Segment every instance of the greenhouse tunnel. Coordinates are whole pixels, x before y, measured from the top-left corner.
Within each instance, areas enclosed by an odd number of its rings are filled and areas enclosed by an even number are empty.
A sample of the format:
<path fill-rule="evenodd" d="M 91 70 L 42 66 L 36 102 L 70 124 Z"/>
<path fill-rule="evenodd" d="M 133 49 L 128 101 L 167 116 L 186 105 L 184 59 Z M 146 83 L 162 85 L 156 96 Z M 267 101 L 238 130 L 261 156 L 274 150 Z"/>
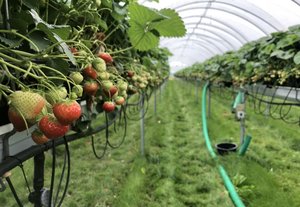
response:
<path fill-rule="evenodd" d="M 300 0 L 37 0 L 0 0 L 0 207 L 181 207 L 300 207 L 300 35 Z"/>

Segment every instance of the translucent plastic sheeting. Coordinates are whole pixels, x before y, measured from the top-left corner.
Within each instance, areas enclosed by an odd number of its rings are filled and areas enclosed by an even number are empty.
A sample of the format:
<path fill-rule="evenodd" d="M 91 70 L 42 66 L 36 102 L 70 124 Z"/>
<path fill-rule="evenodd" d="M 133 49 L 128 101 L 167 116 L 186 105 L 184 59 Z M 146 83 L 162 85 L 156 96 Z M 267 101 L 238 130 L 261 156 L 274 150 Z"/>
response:
<path fill-rule="evenodd" d="M 276 31 L 285 30 L 292 25 L 300 24 L 300 0 L 208 0 L 160 0 L 159 2 L 140 0 L 139 2 L 149 7 L 160 9 L 163 8 L 172 8 L 176 10 L 182 18 L 186 26 L 187 32 L 186 36 L 182 38 L 161 38 L 161 46 L 169 48 L 173 55 L 169 60 L 173 71 L 177 70 L 190 65 L 196 62 L 201 62 L 217 54 L 220 54 L 230 50 L 237 50 L 244 44 L 250 41 L 255 40 Z"/>

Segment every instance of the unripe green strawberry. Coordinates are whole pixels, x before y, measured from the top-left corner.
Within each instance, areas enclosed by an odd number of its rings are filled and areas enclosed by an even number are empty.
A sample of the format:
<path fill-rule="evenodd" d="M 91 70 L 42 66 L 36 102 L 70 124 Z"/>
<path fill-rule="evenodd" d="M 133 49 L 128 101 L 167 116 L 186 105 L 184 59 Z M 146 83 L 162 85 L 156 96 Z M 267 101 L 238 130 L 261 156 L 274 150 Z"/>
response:
<path fill-rule="evenodd" d="M 128 85 L 125 81 L 121 80 L 120 81 L 119 80 L 117 84 L 119 89 L 119 90 L 124 91 L 126 91 L 128 87 Z"/>
<path fill-rule="evenodd" d="M 101 4 L 101 0 L 94 0 L 94 2 L 98 9 L 99 7 L 100 9 Z"/>
<path fill-rule="evenodd" d="M 61 99 L 65 99 L 66 98 L 68 93 L 67 92 L 66 88 L 64 87 L 58 87 L 60 88 L 52 89 L 52 90 L 47 92 L 45 95 L 46 98 L 49 103 L 52 104 L 57 102 L 61 100 Z"/>
<path fill-rule="evenodd" d="M 79 97 L 81 97 L 83 93 L 83 87 L 80 85 L 75 85 L 74 87 L 73 85 L 72 92 L 73 93 L 74 93 Z"/>
<path fill-rule="evenodd" d="M 127 92 L 128 91 L 121 91 L 121 93 L 119 95 L 125 98 L 126 99 L 127 99 L 127 95 L 128 97 Z"/>
<path fill-rule="evenodd" d="M 105 71 L 103 72 L 99 72 L 97 73 L 99 78 L 102 80 L 109 80 L 110 75 L 111 74 Z"/>
<path fill-rule="evenodd" d="M 95 58 L 92 63 L 93 68 L 98 72 L 102 72 L 106 71 L 106 64 L 104 60 L 100 58 Z"/>
<path fill-rule="evenodd" d="M 103 88 L 103 89 L 108 90 L 113 86 L 113 83 L 112 82 L 108 80 L 105 80 L 101 82 L 101 84 Z"/>
<path fill-rule="evenodd" d="M 80 84 L 83 80 L 84 79 L 80 72 L 70 72 L 72 73 L 68 76 L 77 84 Z"/>
<path fill-rule="evenodd" d="M 76 100 L 78 97 L 76 93 L 75 92 L 71 92 L 70 95 L 70 99 L 72 100 Z"/>
<path fill-rule="evenodd" d="M 65 99 L 67 97 L 68 93 L 65 87 L 59 87 L 58 93 L 59 91 L 59 96 L 61 99 Z"/>
<path fill-rule="evenodd" d="M 10 95 L 9 98 L 10 106 L 12 107 L 19 113 L 27 120 L 31 120 L 35 119 L 37 115 L 41 112 L 46 103 L 46 101 L 42 96 L 37 93 L 26 91 L 27 92 L 20 91 L 16 91 Z"/>

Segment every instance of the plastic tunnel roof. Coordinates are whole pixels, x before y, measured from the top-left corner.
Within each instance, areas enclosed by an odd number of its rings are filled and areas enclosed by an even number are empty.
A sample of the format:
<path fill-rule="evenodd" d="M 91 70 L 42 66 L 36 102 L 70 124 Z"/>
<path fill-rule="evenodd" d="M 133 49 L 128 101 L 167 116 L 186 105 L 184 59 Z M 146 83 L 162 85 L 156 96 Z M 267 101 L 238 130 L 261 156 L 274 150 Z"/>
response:
<path fill-rule="evenodd" d="M 160 0 L 159 2 L 143 0 L 139 0 L 140 3 L 146 6 L 158 9 L 165 8 L 171 8 L 177 11 L 184 21 L 187 32 L 185 36 L 181 38 L 162 38 L 160 42 L 160 47 L 167 47 L 174 55 L 168 59 L 173 73 L 196 62 L 201 62 L 217 54 L 221 54 L 227 51 L 236 50 L 246 43 L 268 35 L 273 32 L 285 30 L 290 26 L 300 24 L 300 0 L 208 0 Z"/>

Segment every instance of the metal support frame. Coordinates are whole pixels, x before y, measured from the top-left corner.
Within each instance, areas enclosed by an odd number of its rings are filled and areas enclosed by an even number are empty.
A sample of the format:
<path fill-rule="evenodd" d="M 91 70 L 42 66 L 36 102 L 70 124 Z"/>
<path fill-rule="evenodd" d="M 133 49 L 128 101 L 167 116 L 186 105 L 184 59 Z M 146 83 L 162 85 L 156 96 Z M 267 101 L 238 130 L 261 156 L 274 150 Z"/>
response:
<path fill-rule="evenodd" d="M 220 33 L 221 32 L 224 33 L 229 36 L 233 39 L 237 41 L 240 45 L 243 45 L 247 42 L 243 41 L 231 33 L 225 30 L 223 30 L 217 27 L 211 26 L 211 24 L 201 24 L 199 25 L 204 26 L 206 27 L 201 27 L 197 26 L 196 28 L 191 27 L 187 27 L 187 29 L 192 29 L 192 28 L 194 29 L 193 33 L 198 34 L 200 33 L 196 30 L 200 30 L 211 33 L 219 37 L 220 39 L 221 37 L 223 38 L 222 34 Z M 217 31 L 221 31 L 219 32 Z M 187 34 L 189 34 L 188 32 Z"/>
<path fill-rule="evenodd" d="M 210 48 L 204 44 L 204 41 L 203 43 L 199 42 L 191 42 L 190 40 L 190 43 L 194 45 L 191 46 L 196 47 L 194 46 L 200 47 L 206 50 L 203 52 L 209 52 L 212 56 L 216 54 L 215 52 L 210 49 L 212 48 Z M 183 40 L 178 40 L 180 41 L 173 42 L 175 43 L 167 46 L 169 48 L 182 48 L 182 42 L 186 42 L 184 43 L 188 44 L 188 42 Z"/>
<path fill-rule="evenodd" d="M 243 7 L 237 6 L 237 0 L 235 4 L 233 0 L 227 1 L 229 2 L 220 0 L 212 2 L 208 0 L 204 0 L 200 1 L 197 1 L 186 3 L 182 5 L 172 8 L 174 9 L 178 12 L 193 9 L 197 9 L 201 8 L 202 9 L 207 9 L 207 7 L 205 6 L 195 6 L 195 4 L 204 3 L 209 3 L 225 5 L 229 6 L 242 11 L 243 13 L 247 13 L 255 17 L 271 27 L 278 32 L 281 28 L 282 30 L 282 25 L 275 19 L 270 15 L 257 7 L 253 7 L 253 5 L 249 4 L 245 5 L 245 7 L 252 7 L 252 9 L 260 10 L 261 14 L 260 15 L 253 12 L 249 9 Z M 224 9 L 222 8 L 214 7 L 214 5 L 210 5 L 210 9 L 219 10 L 223 11 L 227 13 L 230 13 L 234 15 L 244 19 L 255 26 L 255 27 L 260 28 L 260 30 L 265 32 L 268 33 L 260 26 L 256 24 L 248 18 L 240 14 L 242 14 L 242 13 L 237 14 L 237 12 L 232 12 L 234 11 Z M 271 20 L 277 24 L 270 23 L 270 19 L 273 19 Z M 188 6 L 193 6 L 190 8 L 181 8 Z"/>
<path fill-rule="evenodd" d="M 229 27 L 225 25 L 225 27 L 222 27 L 211 23 L 207 23 L 203 22 L 201 24 L 197 25 L 196 29 L 199 28 L 200 30 L 200 26 L 210 27 L 216 29 L 220 31 L 225 32 L 230 35 L 237 39 L 242 44 L 246 44 L 244 43 L 248 42 L 247 38 L 246 38 L 238 31 L 237 31 L 231 27 Z M 185 26 L 189 27 L 193 27 L 197 24 L 194 22 L 188 22 L 190 23 L 186 23 Z M 204 18 L 211 20 L 212 19 L 204 16 L 201 17 Z"/>
<path fill-rule="evenodd" d="M 34 190 L 29 196 L 29 201 L 33 203 L 34 205 L 34 207 L 42 207 L 41 198 L 42 190 L 44 186 L 44 170 L 45 156 L 43 152 L 34 156 L 34 173 L 33 186 Z"/>
<path fill-rule="evenodd" d="M 230 41 L 225 38 L 221 35 L 213 31 L 205 30 L 205 32 L 209 33 L 217 37 L 217 39 L 218 37 L 220 42 L 222 39 L 223 44 L 225 42 L 227 45 L 231 47 L 231 49 L 235 49 L 234 50 L 238 48 L 237 46 L 236 46 Z M 196 35 L 196 36 L 200 34 L 204 34 L 203 33 L 196 31 L 198 32 L 194 31 L 192 32 L 188 32 L 185 34 L 190 35 Z"/>
<path fill-rule="evenodd" d="M 157 105 L 157 99 L 156 95 L 157 91 L 156 93 L 157 87 L 154 91 L 154 115 L 156 115 L 157 107 L 156 103 Z"/>
<path fill-rule="evenodd" d="M 141 105 L 140 114 L 141 117 L 140 122 L 140 131 L 141 135 L 140 140 L 141 138 L 140 145 L 141 151 L 141 155 L 144 156 L 145 152 L 144 153 L 145 147 L 145 143 L 144 128 L 144 94 L 142 94 L 141 96 L 141 100 L 140 107 Z"/>
<path fill-rule="evenodd" d="M 223 53 L 224 52 L 215 42 L 211 41 L 210 40 L 210 39 L 214 40 L 215 39 L 211 38 L 204 37 L 200 39 L 189 38 L 191 39 L 184 38 L 176 39 L 176 42 L 172 42 L 175 40 L 171 39 L 164 39 L 161 41 L 161 45 L 166 46 L 167 46 L 167 44 L 171 43 L 171 45 L 178 44 L 182 45 L 182 42 L 184 42 L 184 43 L 188 41 L 191 42 L 195 42 L 207 45 L 208 48 L 209 46 L 211 50 L 212 49 L 211 46 L 215 47 L 215 48 L 219 53 Z M 216 51 L 215 53 L 217 53 Z"/>

